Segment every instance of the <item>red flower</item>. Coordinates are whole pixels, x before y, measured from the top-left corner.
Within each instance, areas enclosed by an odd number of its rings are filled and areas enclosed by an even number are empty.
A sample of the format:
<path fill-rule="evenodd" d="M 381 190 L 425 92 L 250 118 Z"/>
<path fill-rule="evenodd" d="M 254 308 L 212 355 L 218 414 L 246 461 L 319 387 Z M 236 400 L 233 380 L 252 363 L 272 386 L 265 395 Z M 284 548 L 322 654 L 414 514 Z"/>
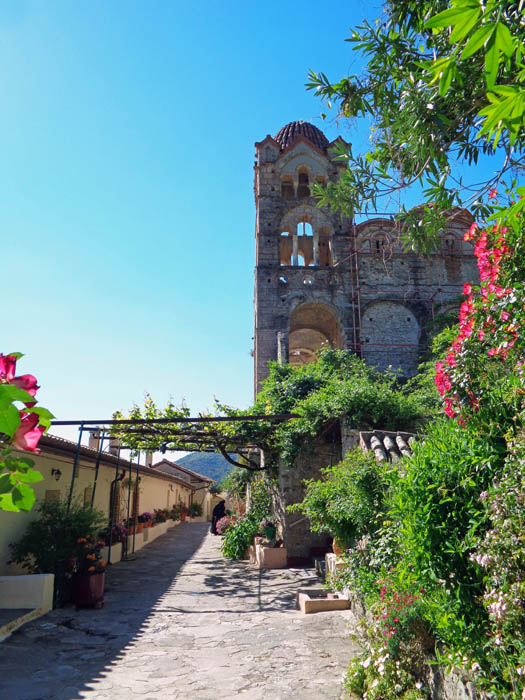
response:
<path fill-rule="evenodd" d="M 472 290 L 472 285 L 468 283 L 467 282 L 464 286 L 463 292 L 465 296 L 469 296 L 471 294 Z"/>
<path fill-rule="evenodd" d="M 491 199 L 495 199 L 497 196 L 497 188 L 493 187 L 489 192 L 489 196 Z"/>
<path fill-rule="evenodd" d="M 37 453 L 41 452 L 36 447 L 41 437 L 45 430 L 44 426 L 38 426 L 39 417 L 35 414 L 27 414 L 22 417 L 20 426 L 16 431 L 13 438 L 14 445 L 19 449 L 26 451 L 31 451 Z"/>
<path fill-rule="evenodd" d="M 26 375 L 21 375 L 12 379 L 11 383 L 19 388 L 23 389 L 33 397 L 36 395 L 38 389 L 40 388 L 37 384 L 37 379 L 33 375 L 29 374 L 24 374 Z"/>
<path fill-rule="evenodd" d="M 5 356 L 2 354 L 0 354 L 0 380 L 3 380 L 5 382 L 10 382 L 14 377 L 17 359 L 15 355 L 9 355 Z"/>

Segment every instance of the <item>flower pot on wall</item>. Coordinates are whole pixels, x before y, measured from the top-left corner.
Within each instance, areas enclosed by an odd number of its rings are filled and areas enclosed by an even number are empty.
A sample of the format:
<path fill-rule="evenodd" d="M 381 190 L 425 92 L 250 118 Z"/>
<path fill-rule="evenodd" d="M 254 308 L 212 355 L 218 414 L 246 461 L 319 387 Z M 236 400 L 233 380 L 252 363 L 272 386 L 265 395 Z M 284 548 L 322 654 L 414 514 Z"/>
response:
<path fill-rule="evenodd" d="M 333 551 L 336 556 L 340 556 L 344 554 L 345 550 L 344 546 L 335 538 L 334 538 L 332 543 L 332 547 Z"/>
<path fill-rule="evenodd" d="M 105 572 L 101 572 L 91 575 L 84 575 L 78 574 L 73 577 L 73 602 L 77 607 L 86 606 L 102 607 L 104 603 L 104 594 Z"/>

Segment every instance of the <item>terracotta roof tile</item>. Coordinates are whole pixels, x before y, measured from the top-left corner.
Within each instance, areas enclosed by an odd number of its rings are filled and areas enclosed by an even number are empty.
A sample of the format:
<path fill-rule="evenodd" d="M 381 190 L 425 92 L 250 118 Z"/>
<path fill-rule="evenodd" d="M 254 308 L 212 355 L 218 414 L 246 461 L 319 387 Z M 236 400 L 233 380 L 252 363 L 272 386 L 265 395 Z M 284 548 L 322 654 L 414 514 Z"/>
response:
<path fill-rule="evenodd" d="M 404 456 L 413 456 L 412 445 L 415 439 L 415 435 L 411 433 L 401 432 L 396 432 L 373 430 L 375 431 L 364 431 L 359 433 L 361 448 L 365 451 L 373 451 L 378 462 L 388 461 L 391 462 L 397 462 Z"/>
<path fill-rule="evenodd" d="M 309 122 L 301 121 L 295 121 L 287 124 L 281 128 L 274 138 L 279 143 L 282 152 L 298 138 L 302 136 L 322 151 L 326 152 L 329 144 L 328 140 L 321 130 Z"/>

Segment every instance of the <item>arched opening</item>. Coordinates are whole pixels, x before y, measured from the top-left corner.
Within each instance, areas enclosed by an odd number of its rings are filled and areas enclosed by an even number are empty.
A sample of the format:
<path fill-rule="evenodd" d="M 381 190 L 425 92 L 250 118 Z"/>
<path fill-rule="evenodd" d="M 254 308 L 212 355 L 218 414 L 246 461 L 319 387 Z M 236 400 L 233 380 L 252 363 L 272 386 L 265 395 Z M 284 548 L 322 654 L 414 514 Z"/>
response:
<path fill-rule="evenodd" d="M 319 266 L 331 266 L 333 263 L 332 248 L 332 244 L 330 232 L 326 227 L 319 230 L 318 253 L 318 262 Z"/>
<path fill-rule="evenodd" d="M 344 347 L 340 326 L 335 313 L 329 306 L 317 303 L 305 303 L 298 306 L 291 314 L 289 332 L 289 363 L 295 366 L 317 361 L 317 354 L 323 347 L 340 348 Z"/>
<path fill-rule="evenodd" d="M 290 266 L 291 264 L 293 248 L 293 236 L 289 232 L 285 232 L 281 234 L 280 241 L 280 266 Z"/>
<path fill-rule="evenodd" d="M 412 376 L 417 372 L 420 331 L 419 324 L 416 317 L 409 308 L 400 303 L 386 301 L 373 304 L 362 313 L 361 334 L 361 343 L 362 355 L 366 362 L 382 371 L 386 370 L 389 366 L 396 370 L 400 369 L 405 376 Z"/>
<path fill-rule="evenodd" d="M 310 197 L 309 176 L 308 170 L 303 166 L 298 170 L 298 185 L 297 194 L 298 198 L 306 198 Z"/>
<path fill-rule="evenodd" d="M 455 236 L 451 235 L 447 235 L 443 240 L 443 250 L 444 254 L 449 255 L 453 254 L 458 252 L 458 248 Z"/>
<path fill-rule="evenodd" d="M 379 255 L 383 253 L 385 249 L 386 245 L 386 237 L 383 235 L 377 235 L 372 239 L 370 241 L 370 245 L 371 253 Z"/>
<path fill-rule="evenodd" d="M 294 186 L 292 178 L 290 175 L 283 175 L 281 179 L 281 196 L 286 199 L 293 200 L 295 195 L 294 190 Z"/>
<path fill-rule="evenodd" d="M 314 245 L 312 225 L 304 219 L 297 225 L 298 254 L 299 266 L 310 266 L 314 264 Z"/>

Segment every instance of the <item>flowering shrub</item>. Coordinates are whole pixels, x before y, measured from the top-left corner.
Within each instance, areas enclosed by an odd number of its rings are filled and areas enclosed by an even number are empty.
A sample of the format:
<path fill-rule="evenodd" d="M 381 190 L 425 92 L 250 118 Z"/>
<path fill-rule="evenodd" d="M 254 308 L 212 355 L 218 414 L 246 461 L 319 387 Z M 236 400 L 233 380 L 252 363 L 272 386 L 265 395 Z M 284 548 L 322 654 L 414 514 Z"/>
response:
<path fill-rule="evenodd" d="M 480 494 L 481 503 L 489 512 L 490 528 L 484 536 L 478 538 L 470 559 L 480 566 L 480 573 L 485 579 L 483 602 L 488 614 L 488 632 L 481 659 L 490 688 L 490 677 L 495 675 L 504 679 L 519 698 L 518 689 L 524 687 L 525 673 L 525 640 L 522 633 L 525 628 L 525 541 L 523 535 L 525 531 L 525 434 L 511 444 L 511 452 L 505 464 L 504 473 L 494 485 Z"/>
<path fill-rule="evenodd" d="M 99 533 L 99 538 L 103 541 L 106 546 L 111 543 L 112 545 L 120 542 L 124 542 L 128 535 L 128 531 L 124 524 L 120 523 L 121 524 L 114 524 L 111 531 L 111 538 L 110 535 L 109 527 Z"/>
<path fill-rule="evenodd" d="M 346 679 L 346 687 L 356 695 L 367 700 L 393 700 L 399 698 L 406 700 L 428 700 L 429 690 L 422 681 L 425 663 L 425 638 L 413 633 L 419 622 L 420 612 L 418 608 L 420 593 L 416 594 L 409 591 L 397 592 L 392 581 L 388 576 L 376 582 L 378 592 L 377 601 L 371 608 L 371 619 L 363 620 L 358 627 L 357 636 L 364 649 L 363 654 L 355 658 L 350 665 Z"/>
<path fill-rule="evenodd" d="M 475 222 L 465 234 L 465 240 L 473 242 L 481 281 L 479 288 L 467 283 L 464 287 L 466 299 L 461 305 L 459 317 L 459 332 L 445 358 L 436 364 L 435 385 L 444 400 L 444 409 L 447 415 L 456 419 L 462 426 L 482 409 L 498 416 L 502 411 L 507 415 L 513 415 L 525 388 L 523 346 L 521 338 L 525 315 L 525 298 L 523 284 L 525 280 L 525 240 L 522 240 L 525 227 L 524 209 L 519 209 L 513 218 L 511 226 L 496 224 L 481 230 Z"/>
<path fill-rule="evenodd" d="M 29 374 L 15 376 L 17 361 L 22 357 L 22 353 L 11 353 L 7 355 L 0 354 L 0 510 L 17 511 L 31 509 L 36 498 L 30 484 L 43 480 L 42 474 L 33 469 L 34 462 L 25 456 L 20 456 L 13 452 L 13 448 L 26 452 L 39 453 L 37 446 L 42 435 L 47 429 L 53 416 L 47 409 L 36 406 L 35 396 L 39 388 L 36 378 Z M 22 404 L 21 409 L 15 404 Z"/>
<path fill-rule="evenodd" d="M 165 509 L 156 509 L 154 510 L 153 521 L 155 523 L 162 523 L 167 521 L 167 520 L 170 516 L 169 512 Z"/>
<path fill-rule="evenodd" d="M 138 516 L 138 522 L 144 523 L 148 523 L 152 521 L 153 519 L 153 514 L 149 512 L 144 512 Z"/>
<path fill-rule="evenodd" d="M 225 516 L 217 521 L 216 528 L 218 535 L 224 535 L 228 529 L 228 528 L 232 526 L 235 520 L 230 516 Z"/>
<path fill-rule="evenodd" d="M 81 575 L 88 576 L 103 572 L 107 566 L 107 562 L 101 559 L 101 549 L 105 544 L 104 540 L 89 535 L 77 539 L 76 546 L 73 554 L 76 558 L 76 562 L 75 573 Z"/>

